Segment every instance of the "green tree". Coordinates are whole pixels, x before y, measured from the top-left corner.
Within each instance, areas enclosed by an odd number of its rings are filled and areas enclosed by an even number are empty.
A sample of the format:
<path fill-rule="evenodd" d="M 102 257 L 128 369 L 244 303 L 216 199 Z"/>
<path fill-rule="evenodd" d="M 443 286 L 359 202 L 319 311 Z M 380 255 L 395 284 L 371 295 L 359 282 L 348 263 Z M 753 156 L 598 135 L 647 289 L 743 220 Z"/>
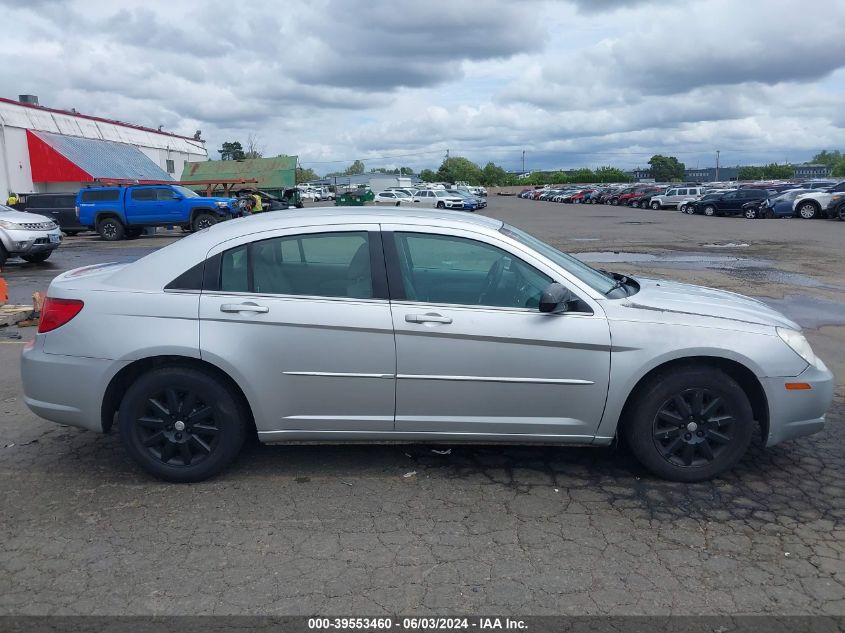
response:
<path fill-rule="evenodd" d="M 430 169 L 424 169 L 420 171 L 419 176 L 423 181 L 428 182 L 433 182 L 437 180 L 437 174 Z"/>
<path fill-rule="evenodd" d="M 414 172 L 412 168 L 408 167 L 400 167 L 399 172 L 400 175 L 405 176 L 410 176 L 414 174 Z"/>
<path fill-rule="evenodd" d="M 815 164 L 819 164 L 826 165 L 832 168 L 842 161 L 843 157 L 842 153 L 838 150 L 828 152 L 827 150 L 823 150 L 814 156 L 811 162 Z"/>
<path fill-rule="evenodd" d="M 685 165 L 672 156 L 655 155 L 648 161 L 651 168 L 652 177 L 659 182 L 668 182 L 674 180 L 683 180 L 684 176 Z"/>
<path fill-rule="evenodd" d="M 760 180 L 764 179 L 764 171 L 762 167 L 754 166 L 744 166 L 739 169 L 738 174 L 738 180 Z"/>
<path fill-rule="evenodd" d="M 365 173 L 365 167 L 364 163 L 360 160 L 355 160 L 344 172 L 345 175 L 360 175 Z"/>
<path fill-rule="evenodd" d="M 482 181 L 484 185 L 491 186 L 498 186 L 507 184 L 509 180 L 509 176 L 505 170 L 501 167 L 496 165 L 492 162 L 488 162 L 482 170 Z"/>
<path fill-rule="evenodd" d="M 445 182 L 467 182 L 470 184 L 477 184 L 481 183 L 483 176 L 482 170 L 473 162 L 463 157 L 456 156 L 445 159 L 438 170 L 437 175 L 437 179 Z"/>
<path fill-rule="evenodd" d="M 574 183 L 590 183 L 595 182 L 595 175 L 593 171 L 587 168 L 582 168 L 576 170 L 569 175 L 570 181 Z"/>
<path fill-rule="evenodd" d="M 312 181 L 318 179 L 319 177 L 313 169 L 308 168 L 296 167 L 296 184 L 300 183 Z"/>
<path fill-rule="evenodd" d="M 776 163 L 772 163 L 763 167 L 764 179 L 787 179 L 793 177 L 794 170 L 792 166 L 788 165 L 781 165 Z"/>
<path fill-rule="evenodd" d="M 832 170 L 831 175 L 835 177 L 845 177 L 845 156 L 833 166 Z"/>
<path fill-rule="evenodd" d="M 245 153 L 241 144 L 238 140 L 234 142 L 223 142 L 221 149 L 216 150 L 220 153 L 220 160 L 243 160 L 245 157 Z"/>
<path fill-rule="evenodd" d="M 626 182 L 630 181 L 630 177 L 621 170 L 610 166 L 605 166 L 597 169 L 595 173 L 596 178 L 595 182 L 602 183 L 611 183 Z"/>

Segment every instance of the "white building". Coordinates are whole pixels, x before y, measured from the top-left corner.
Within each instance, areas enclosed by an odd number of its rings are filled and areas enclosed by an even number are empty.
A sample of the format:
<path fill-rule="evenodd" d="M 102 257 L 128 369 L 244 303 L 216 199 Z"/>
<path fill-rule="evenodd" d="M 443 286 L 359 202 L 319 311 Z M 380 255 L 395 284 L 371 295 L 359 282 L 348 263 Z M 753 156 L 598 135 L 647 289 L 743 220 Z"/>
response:
<path fill-rule="evenodd" d="M 181 174 L 185 163 L 208 160 L 208 154 L 203 140 L 179 135 L 109 119 L 39 106 L 35 97 L 22 95 L 20 101 L 0 98 L 0 193 L 3 203 L 8 192 L 18 193 L 76 191 L 86 183 L 105 179 L 124 180 L 169 180 Z"/>

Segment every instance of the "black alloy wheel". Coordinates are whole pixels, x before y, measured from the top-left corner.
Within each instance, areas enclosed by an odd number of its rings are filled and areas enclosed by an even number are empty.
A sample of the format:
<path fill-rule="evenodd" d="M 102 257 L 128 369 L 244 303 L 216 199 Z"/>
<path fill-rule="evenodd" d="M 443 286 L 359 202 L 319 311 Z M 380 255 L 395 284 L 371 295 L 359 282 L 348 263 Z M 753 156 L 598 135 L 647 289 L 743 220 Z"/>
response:
<path fill-rule="evenodd" d="M 118 241 L 123 239 L 125 235 L 125 226 L 116 218 L 109 217 L 101 220 L 98 225 L 98 232 L 101 238 L 106 241 Z"/>
<path fill-rule="evenodd" d="M 745 453 L 751 441 L 754 424 L 754 416 L 748 396 L 737 382 L 724 372 L 713 367 L 691 365 L 675 367 L 672 371 L 655 375 L 639 388 L 621 423 L 621 430 L 637 459 L 654 474 L 673 481 L 693 482 L 709 479 L 733 467 Z"/>
<path fill-rule="evenodd" d="M 683 390 L 662 404 L 653 421 L 653 434 L 655 445 L 664 458 L 672 464 L 688 467 L 705 465 L 714 462 L 732 441 L 734 433 L 733 426 L 736 421 L 728 409 L 724 400 L 710 390 L 701 388 Z"/>
<path fill-rule="evenodd" d="M 213 215 L 209 213 L 198 213 L 195 217 L 192 223 L 192 227 L 194 231 L 199 231 L 211 227 L 217 223 L 217 218 Z"/>
<path fill-rule="evenodd" d="M 234 459 L 243 444 L 245 433 L 245 417 L 230 387 L 209 374 L 188 367 L 169 367 L 150 371 L 136 380 L 126 392 L 119 411 L 119 429 L 122 441 L 130 455 L 147 471 L 157 477 L 173 482 L 191 482 L 203 480 L 219 472 Z"/>

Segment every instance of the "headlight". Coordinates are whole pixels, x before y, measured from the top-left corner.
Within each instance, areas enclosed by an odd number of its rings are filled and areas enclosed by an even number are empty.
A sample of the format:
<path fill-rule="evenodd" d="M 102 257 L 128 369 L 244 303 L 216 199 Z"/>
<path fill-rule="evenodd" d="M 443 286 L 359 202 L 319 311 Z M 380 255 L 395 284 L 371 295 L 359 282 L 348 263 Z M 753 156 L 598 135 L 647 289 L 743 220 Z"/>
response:
<path fill-rule="evenodd" d="M 0 227 L 4 228 L 5 229 L 11 230 L 20 229 L 19 225 L 13 222 L 8 221 L 4 220 L 0 220 Z"/>
<path fill-rule="evenodd" d="M 810 365 L 816 365 L 816 357 L 809 343 L 805 337 L 801 332 L 795 330 L 784 328 L 776 328 L 778 335 L 791 349 Z"/>
<path fill-rule="evenodd" d="M 217 201 L 216 204 L 217 207 L 222 208 L 226 208 L 228 207 L 228 203 L 224 201 Z"/>

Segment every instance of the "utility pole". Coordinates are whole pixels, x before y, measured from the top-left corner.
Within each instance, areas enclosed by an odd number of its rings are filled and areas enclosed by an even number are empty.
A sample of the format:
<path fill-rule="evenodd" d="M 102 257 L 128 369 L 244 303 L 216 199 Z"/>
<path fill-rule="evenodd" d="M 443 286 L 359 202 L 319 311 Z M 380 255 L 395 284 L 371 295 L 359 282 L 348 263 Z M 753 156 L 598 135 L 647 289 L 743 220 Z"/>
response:
<path fill-rule="evenodd" d="M 449 159 L 450 151 L 448 148 L 446 151 L 446 160 L 448 160 Z"/>
<path fill-rule="evenodd" d="M 525 150 L 523 150 L 522 153 L 522 173 L 524 176 L 525 172 Z"/>
<path fill-rule="evenodd" d="M 716 164 L 715 175 L 715 179 L 718 183 L 719 179 L 719 170 L 720 154 L 720 150 L 716 150 Z"/>

